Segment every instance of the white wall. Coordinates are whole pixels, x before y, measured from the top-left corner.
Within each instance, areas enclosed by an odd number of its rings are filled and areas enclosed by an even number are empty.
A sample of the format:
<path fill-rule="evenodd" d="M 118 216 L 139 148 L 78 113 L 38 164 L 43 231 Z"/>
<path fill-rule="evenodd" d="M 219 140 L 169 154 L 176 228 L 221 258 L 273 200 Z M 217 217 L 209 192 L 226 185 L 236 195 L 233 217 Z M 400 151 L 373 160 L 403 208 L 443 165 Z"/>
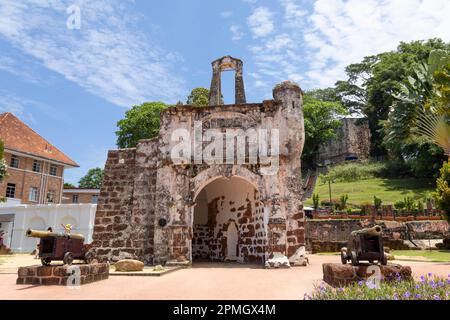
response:
<path fill-rule="evenodd" d="M 70 223 L 73 227 L 72 232 L 85 235 L 85 243 L 91 243 L 97 204 L 57 204 L 53 205 L 20 205 L 8 207 L 0 207 L 0 217 L 13 214 L 14 216 L 14 223 L 12 232 L 11 249 L 15 252 L 30 252 L 34 250 L 39 239 L 33 238 L 28 238 L 25 234 L 28 228 L 42 230 L 46 230 L 51 226 L 54 232 L 64 232 L 62 225 Z"/>

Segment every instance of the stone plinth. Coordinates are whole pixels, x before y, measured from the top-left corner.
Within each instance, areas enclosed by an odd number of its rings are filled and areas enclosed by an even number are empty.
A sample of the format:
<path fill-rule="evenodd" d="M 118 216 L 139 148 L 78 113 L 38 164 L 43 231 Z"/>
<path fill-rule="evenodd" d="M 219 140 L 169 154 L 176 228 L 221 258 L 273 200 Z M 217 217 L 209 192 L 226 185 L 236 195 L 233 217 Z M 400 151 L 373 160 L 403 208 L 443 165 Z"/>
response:
<path fill-rule="evenodd" d="M 335 287 L 349 285 L 349 284 L 363 280 L 367 280 L 373 273 L 374 267 L 380 267 L 381 281 L 391 281 L 395 279 L 399 276 L 405 280 L 412 280 L 411 269 L 409 266 L 403 266 L 396 264 L 389 264 L 385 266 L 379 265 L 374 266 L 368 265 L 353 266 L 348 264 L 327 263 L 323 265 L 323 280 L 327 283 Z"/>
<path fill-rule="evenodd" d="M 109 279 L 109 263 L 96 263 L 94 264 L 84 264 L 68 266 L 66 265 L 59 265 L 43 266 L 39 265 L 24 267 L 20 267 L 18 270 L 18 276 L 16 284 L 49 285 L 65 285 L 72 280 L 73 285 L 78 284 L 82 285 L 97 281 Z M 81 280 L 77 283 L 73 280 L 77 277 L 77 272 Z"/>

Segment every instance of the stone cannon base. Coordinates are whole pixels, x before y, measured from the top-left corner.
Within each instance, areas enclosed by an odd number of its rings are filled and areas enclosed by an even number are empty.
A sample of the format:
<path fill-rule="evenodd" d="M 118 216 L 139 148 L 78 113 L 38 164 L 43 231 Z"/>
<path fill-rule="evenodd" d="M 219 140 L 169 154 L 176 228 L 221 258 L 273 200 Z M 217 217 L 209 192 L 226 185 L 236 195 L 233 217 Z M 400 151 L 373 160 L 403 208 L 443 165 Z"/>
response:
<path fill-rule="evenodd" d="M 341 287 L 363 280 L 367 280 L 373 273 L 373 265 L 368 272 L 369 264 L 365 265 L 353 266 L 349 264 L 325 263 L 323 266 L 323 280 L 330 285 L 336 287 Z M 397 272 L 403 280 L 412 280 L 412 272 L 410 266 L 403 266 L 396 264 L 389 264 L 385 266 L 379 265 L 374 266 L 380 268 L 381 281 L 391 281 L 397 279 Z"/>
<path fill-rule="evenodd" d="M 47 285 L 68 285 L 68 280 L 70 285 L 81 285 L 91 283 L 97 281 L 109 279 L 109 263 L 95 263 L 93 264 L 75 264 L 71 266 L 55 265 L 48 266 L 34 265 L 36 266 L 20 267 L 18 270 L 18 276 L 16 284 Z M 79 283 L 74 279 L 79 273 Z M 78 274 L 77 267 L 80 269 Z"/>

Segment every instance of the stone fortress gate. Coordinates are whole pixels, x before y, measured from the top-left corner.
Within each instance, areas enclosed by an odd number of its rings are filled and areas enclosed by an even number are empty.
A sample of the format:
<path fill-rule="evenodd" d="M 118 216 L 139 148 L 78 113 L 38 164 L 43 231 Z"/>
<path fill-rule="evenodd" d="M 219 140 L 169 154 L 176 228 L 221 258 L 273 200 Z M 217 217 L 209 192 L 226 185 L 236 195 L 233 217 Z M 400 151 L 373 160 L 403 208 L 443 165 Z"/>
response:
<path fill-rule="evenodd" d="M 161 115 L 160 133 L 157 138 L 139 141 L 136 148 L 109 151 L 96 214 L 92 250 L 99 260 L 114 262 L 123 258 L 135 258 L 150 264 L 165 264 L 188 263 L 196 260 L 223 261 L 235 261 L 243 263 L 264 263 L 273 258 L 288 257 L 292 264 L 304 253 L 305 241 L 300 162 L 304 141 L 304 127 L 302 107 L 302 91 L 296 83 L 286 81 L 273 88 L 273 99 L 257 103 L 246 103 L 241 60 L 226 56 L 213 62 L 213 74 L 208 107 L 178 105 L 164 110 Z M 235 69 L 235 105 L 221 105 L 221 71 Z"/>

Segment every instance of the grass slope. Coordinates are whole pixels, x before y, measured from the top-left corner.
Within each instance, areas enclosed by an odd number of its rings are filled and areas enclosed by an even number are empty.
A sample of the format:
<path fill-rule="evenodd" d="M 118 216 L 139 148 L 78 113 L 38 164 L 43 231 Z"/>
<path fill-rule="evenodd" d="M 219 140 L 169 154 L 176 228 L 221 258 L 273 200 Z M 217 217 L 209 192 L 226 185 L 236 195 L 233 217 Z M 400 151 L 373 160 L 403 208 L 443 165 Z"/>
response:
<path fill-rule="evenodd" d="M 370 179 L 353 182 L 339 182 L 331 184 L 331 188 L 332 198 L 337 199 L 344 194 L 348 194 L 349 198 L 347 203 L 357 205 L 363 202 L 373 202 L 373 197 L 376 196 L 382 199 L 383 204 L 393 204 L 397 201 L 402 200 L 408 196 L 415 200 L 424 199 L 428 192 L 433 192 L 435 188 L 433 182 L 428 180 L 414 179 L 375 179 Z M 319 180 L 313 193 L 319 193 L 320 201 L 329 199 L 328 184 L 322 184 Z M 312 199 L 308 199 L 305 204 L 311 207 L 312 203 Z"/>
<path fill-rule="evenodd" d="M 391 253 L 395 256 L 405 256 L 413 258 L 416 257 L 422 257 L 427 259 L 433 262 L 450 262 L 450 251 L 442 250 L 431 250 L 433 251 L 427 250 L 392 250 L 393 251 Z"/>

